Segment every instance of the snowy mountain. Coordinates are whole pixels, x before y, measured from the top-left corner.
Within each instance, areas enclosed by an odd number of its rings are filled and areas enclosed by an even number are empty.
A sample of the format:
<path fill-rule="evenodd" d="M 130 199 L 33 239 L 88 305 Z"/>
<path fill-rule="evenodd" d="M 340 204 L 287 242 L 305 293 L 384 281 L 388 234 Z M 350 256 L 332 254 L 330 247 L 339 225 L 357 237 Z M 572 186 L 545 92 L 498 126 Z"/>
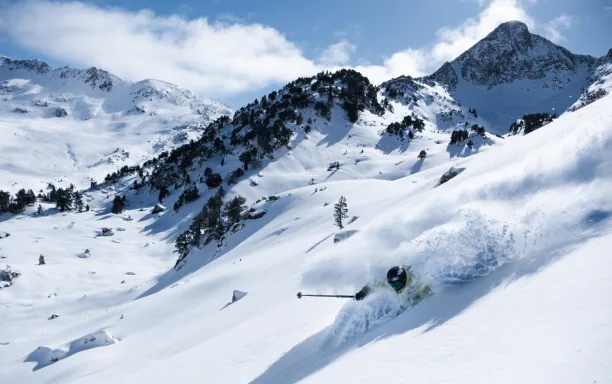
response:
<path fill-rule="evenodd" d="M 146 80 L 134 83 L 125 81 L 105 71 L 93 67 L 86 70 L 75 69 L 67 67 L 54 69 L 39 60 L 13 60 L 0 55 L 0 124 L 4 139 L 1 143 L 0 189 L 39 188 L 53 182 L 73 183 L 78 186 L 89 186 L 89 178 L 98 179 L 124 165 L 136 165 L 155 155 L 199 136 L 201 129 L 220 116 L 233 113 L 231 109 L 217 102 L 203 98 L 169 83 L 156 80 Z"/>
<path fill-rule="evenodd" d="M 421 383 L 612 382 L 607 350 L 612 340 L 612 280 L 608 277 L 611 218 L 612 98 L 606 91 L 611 85 L 610 55 L 597 59 L 576 56 L 528 32 L 520 23 L 507 23 L 430 78 L 397 77 L 376 86 L 356 71 L 346 70 L 299 78 L 229 114 L 200 115 L 203 108 L 223 107 L 160 81 L 128 83 L 102 71 L 53 70 L 38 61 L 20 62 L 2 59 L 3 99 L 0 121 L 16 131 L 9 140 L 32 138 L 27 153 L 45 154 L 64 181 L 37 196 L 0 194 L 0 377 L 11 383 L 238 383 L 417 382 Z M 410 265 L 416 281 L 430 285 L 434 295 L 409 309 L 404 298 L 381 288 L 361 302 L 349 299 L 296 297 L 296 293 L 352 295 L 399 264 Z M 0 170 L 15 179 L 8 189 L 33 188 L 49 179 L 45 161 L 4 160 L 24 149 L 24 142 L 9 141 Z M 93 140 L 108 142 L 118 139 L 140 155 L 84 168 L 86 153 L 99 154 Z M 479 76 L 488 66 L 461 71 L 462 63 L 480 57 L 494 63 L 514 51 L 522 61 L 510 60 L 497 78 Z M 539 108 L 564 97 L 581 82 L 587 93 L 578 92 L 554 117 Z M 336 205 L 344 201 L 348 210 L 337 226 Z M 175 140 L 171 126 L 194 140 Z M 161 136 L 164 146 L 143 142 Z M 68 168 L 61 158 L 80 160 Z M 65 189 L 69 180 L 76 180 L 77 189 Z M 78 212 L 78 199 L 91 208 Z M 89 175 L 99 183 L 89 189 Z M 517 130 L 507 134 L 511 122 Z"/>
<path fill-rule="evenodd" d="M 538 35 L 532 34 L 524 23 L 516 21 L 503 23 L 483 39 L 451 62 L 447 62 L 435 73 L 422 79 L 436 82 L 445 86 L 456 100 L 464 105 L 476 109 L 478 113 L 488 124 L 494 132 L 505 133 L 512 122 L 525 114 L 534 113 L 562 113 L 578 100 L 588 85 L 600 77 L 596 73 L 606 59 L 574 54 Z"/>

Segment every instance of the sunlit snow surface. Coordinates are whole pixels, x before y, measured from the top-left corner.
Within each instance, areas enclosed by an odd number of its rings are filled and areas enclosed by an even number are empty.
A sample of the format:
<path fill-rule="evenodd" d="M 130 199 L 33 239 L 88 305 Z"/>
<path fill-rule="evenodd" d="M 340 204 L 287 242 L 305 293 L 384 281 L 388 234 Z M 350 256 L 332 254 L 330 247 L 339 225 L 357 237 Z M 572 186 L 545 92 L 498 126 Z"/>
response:
<path fill-rule="evenodd" d="M 0 377 L 8 383 L 226 383 L 361 382 L 478 383 L 603 383 L 612 381 L 608 349 L 612 342 L 612 298 L 610 217 L 612 213 L 612 96 L 575 111 L 528 135 L 504 138 L 468 156 L 453 156 L 446 144 L 435 144 L 449 134 L 436 133 L 430 124 L 420 138 L 385 151 L 374 147 L 380 140 L 381 120 L 366 113 L 356 126 L 337 125 L 327 131 L 324 125 L 262 169 L 253 172 L 229 191 L 247 196 L 254 208 L 267 210 L 262 219 L 245 221 L 245 228 L 227 237 L 220 248 L 214 243 L 192 253 L 180 272 L 171 269 L 176 259 L 172 243 L 213 192 L 201 186 L 202 199 L 184 206 L 178 215 L 169 210 L 156 216 L 150 213 L 158 195 L 111 188 L 85 194 L 92 211 L 85 213 L 57 213 L 45 204 L 46 216 L 36 217 L 34 207 L 19 217 L 1 216 L 0 231 L 11 233 L 0 241 L 0 262 L 21 273 L 12 286 L 0 290 Z M 383 277 L 390 265 L 407 264 L 435 289 L 431 297 L 402 312 L 396 298 L 375 295 L 362 302 L 329 298 L 296 298 L 296 293 L 353 294 L 372 279 Z M 343 229 L 355 233 L 334 244 L 333 204 L 345 195 L 350 215 L 359 217 Z M 77 347 L 84 337 L 104 331 L 117 342 L 89 349 Z M 126 193 L 129 207 L 123 215 L 109 214 L 114 193 Z M 450 167 L 465 168 L 458 176 L 439 186 L 439 179 Z M 344 163 L 333 175 L 327 169 L 328 163 L 339 160 Z M 113 236 L 95 236 L 102 226 L 115 229 Z M 235 289 L 249 294 L 228 306 Z M 62 351 L 61 359 L 49 364 L 52 351 Z M 424 162 L 415 158 L 421 149 L 430 150 Z M 172 205 L 181 191 L 175 191 L 163 204 Z M 254 201 L 275 194 L 277 201 Z M 40 253 L 48 264 L 36 266 Z M 91 256 L 79 258 L 87 248 Z M 257 178 L 257 187 L 248 178 Z"/>

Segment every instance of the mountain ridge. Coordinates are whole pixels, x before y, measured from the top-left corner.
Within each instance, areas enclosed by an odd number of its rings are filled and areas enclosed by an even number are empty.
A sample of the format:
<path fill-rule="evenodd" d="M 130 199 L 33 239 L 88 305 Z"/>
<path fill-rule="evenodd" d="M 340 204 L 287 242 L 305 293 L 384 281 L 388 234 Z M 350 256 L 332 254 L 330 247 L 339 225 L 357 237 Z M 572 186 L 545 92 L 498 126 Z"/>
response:
<path fill-rule="evenodd" d="M 195 94 L 191 91 L 161 80 L 147 79 L 136 82 L 126 81 L 100 68 L 77 69 L 66 66 L 54 69 L 45 62 L 38 60 L 14 60 L 5 56 L 0 56 L 0 120 L 5 138 L 0 145 L 5 166 L 0 169 L 0 189 L 15 185 L 24 173 L 31 173 L 30 188 L 61 180 L 83 187 L 89 185 L 88 178 L 103 179 L 105 174 L 123 166 L 132 166 L 143 162 L 161 152 L 196 138 L 203 128 L 218 117 L 233 113 L 232 109 L 221 103 Z M 33 169 L 32 164 L 46 164 L 47 172 Z M 66 148 L 65 155 L 61 155 L 61 148 Z M 95 146 L 89 145 L 92 140 L 96 142 Z"/>

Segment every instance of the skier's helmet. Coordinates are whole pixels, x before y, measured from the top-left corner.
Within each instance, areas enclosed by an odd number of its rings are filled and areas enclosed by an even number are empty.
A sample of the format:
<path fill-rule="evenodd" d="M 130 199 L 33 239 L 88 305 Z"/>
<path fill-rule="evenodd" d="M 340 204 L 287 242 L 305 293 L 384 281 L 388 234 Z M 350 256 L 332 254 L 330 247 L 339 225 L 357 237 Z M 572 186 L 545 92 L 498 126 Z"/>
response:
<path fill-rule="evenodd" d="M 411 278 L 403 267 L 399 266 L 394 266 L 388 271 L 387 276 L 387 280 L 391 287 L 397 292 L 401 292 L 407 285 L 411 283 Z"/>

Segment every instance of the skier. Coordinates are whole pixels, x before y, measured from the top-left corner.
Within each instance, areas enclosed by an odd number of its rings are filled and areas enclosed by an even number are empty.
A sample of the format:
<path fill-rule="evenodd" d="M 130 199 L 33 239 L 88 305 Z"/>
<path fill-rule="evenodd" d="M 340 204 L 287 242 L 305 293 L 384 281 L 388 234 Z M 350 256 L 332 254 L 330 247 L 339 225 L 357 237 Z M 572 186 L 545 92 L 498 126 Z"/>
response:
<path fill-rule="evenodd" d="M 404 294 L 410 301 L 414 300 L 418 300 L 432 293 L 430 286 L 416 280 L 409 267 L 401 266 L 395 266 L 388 270 L 386 280 L 376 280 L 373 285 L 377 287 L 386 288 L 390 287 L 398 294 Z M 361 289 L 355 296 L 355 300 L 363 300 L 373 289 L 372 284 L 368 284 Z"/>

